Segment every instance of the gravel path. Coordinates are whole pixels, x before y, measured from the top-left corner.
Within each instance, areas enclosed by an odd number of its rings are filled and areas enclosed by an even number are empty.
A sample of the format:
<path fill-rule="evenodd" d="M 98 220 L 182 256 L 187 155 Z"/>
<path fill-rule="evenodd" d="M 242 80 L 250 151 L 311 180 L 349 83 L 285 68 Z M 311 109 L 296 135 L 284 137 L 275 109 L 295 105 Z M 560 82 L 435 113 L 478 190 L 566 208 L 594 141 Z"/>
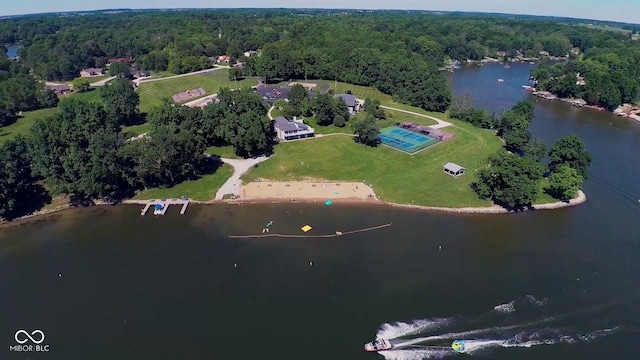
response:
<path fill-rule="evenodd" d="M 438 124 L 429 127 L 436 129 L 443 128 L 453 125 L 452 124 L 446 121 L 427 115 L 422 114 L 415 112 L 404 110 L 386 106 L 381 105 L 380 108 L 401 112 L 421 117 L 430 119 L 436 121 Z"/>
<path fill-rule="evenodd" d="M 221 200 L 225 194 L 231 194 L 241 196 L 241 189 L 242 183 L 239 178 L 248 171 L 253 166 L 265 161 L 270 157 L 264 156 L 261 157 L 245 159 L 233 159 L 221 158 L 220 160 L 225 163 L 231 165 L 234 169 L 234 173 L 221 187 L 216 194 L 215 200 Z"/>

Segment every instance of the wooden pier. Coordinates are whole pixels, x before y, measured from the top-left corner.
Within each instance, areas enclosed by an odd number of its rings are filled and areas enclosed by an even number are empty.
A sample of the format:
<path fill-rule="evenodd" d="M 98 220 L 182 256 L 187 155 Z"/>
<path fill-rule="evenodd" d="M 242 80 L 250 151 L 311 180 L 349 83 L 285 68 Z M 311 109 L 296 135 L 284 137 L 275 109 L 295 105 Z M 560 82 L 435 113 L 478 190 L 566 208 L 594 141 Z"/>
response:
<path fill-rule="evenodd" d="M 189 198 L 180 198 L 178 199 L 164 199 L 156 200 L 154 199 L 149 201 L 141 211 L 141 215 L 144 216 L 149 209 L 150 208 L 155 208 L 156 205 L 162 205 L 162 209 L 160 210 L 159 215 L 164 215 L 168 209 L 169 205 L 182 205 L 180 212 L 182 216 L 186 211 L 187 207 L 189 203 Z"/>

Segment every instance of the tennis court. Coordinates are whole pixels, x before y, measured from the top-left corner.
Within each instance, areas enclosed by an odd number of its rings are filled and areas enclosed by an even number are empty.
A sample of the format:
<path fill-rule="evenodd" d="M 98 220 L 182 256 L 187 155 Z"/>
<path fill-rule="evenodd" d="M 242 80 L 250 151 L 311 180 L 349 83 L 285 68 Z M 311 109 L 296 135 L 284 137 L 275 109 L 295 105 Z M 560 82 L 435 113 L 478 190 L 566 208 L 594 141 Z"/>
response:
<path fill-rule="evenodd" d="M 383 144 L 404 152 L 410 154 L 414 154 L 426 148 L 439 142 L 439 140 L 434 138 L 397 127 L 393 126 L 381 129 L 379 138 Z"/>

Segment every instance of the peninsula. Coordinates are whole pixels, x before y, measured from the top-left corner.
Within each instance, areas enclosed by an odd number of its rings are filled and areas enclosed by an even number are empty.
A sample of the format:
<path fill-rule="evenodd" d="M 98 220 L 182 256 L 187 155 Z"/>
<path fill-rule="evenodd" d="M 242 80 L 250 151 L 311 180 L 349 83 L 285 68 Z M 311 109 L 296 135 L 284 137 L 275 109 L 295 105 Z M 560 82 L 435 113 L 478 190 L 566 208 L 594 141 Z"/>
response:
<path fill-rule="evenodd" d="M 293 22 L 289 13 L 265 11 L 241 26 L 236 24 L 219 31 L 210 45 L 194 53 L 191 34 L 176 27 L 176 19 L 193 19 L 191 11 L 171 13 L 140 12 L 136 21 L 143 28 L 160 22 L 178 33 L 169 45 L 161 39 L 121 52 L 105 48 L 102 55 L 76 56 L 85 60 L 63 67 L 56 62 L 69 51 L 90 54 L 80 43 L 48 50 L 40 38 L 18 39 L 24 45 L 20 62 L 6 63 L 12 69 L 9 81 L 23 83 L 37 101 L 8 109 L 0 131 L 1 155 L 13 166 L 3 169 L 3 179 L 13 179 L 2 188 L 6 198 L 0 216 L 10 219 L 71 204 L 128 202 L 162 198 L 187 198 L 195 202 L 317 199 L 309 185 L 306 193 L 296 193 L 297 182 L 314 183 L 315 188 L 344 183 L 347 190 L 330 192 L 332 198 L 427 207 L 433 209 L 493 209 L 496 204 L 510 211 L 535 208 L 548 203 L 575 204 L 586 199 L 580 191 L 591 159 L 580 139 L 574 136 L 562 138 L 549 150 L 531 136 L 528 128 L 533 116 L 531 105 L 517 104 L 505 114 L 491 117 L 480 109 L 471 109 L 454 97 L 440 68 L 445 64 L 482 60 L 487 52 L 530 58 L 538 57 L 539 46 L 500 49 L 488 40 L 486 44 L 446 43 L 447 28 L 478 28 L 484 20 L 454 16 L 446 19 L 432 15 L 388 13 L 388 21 L 402 25 L 403 31 L 390 32 L 381 28 L 371 32 L 377 21 L 375 13 L 365 15 L 355 24 L 346 17 L 298 17 Z M 98 38 L 130 39 L 129 14 L 96 14 L 111 26 L 95 30 L 93 23 L 81 17 L 45 19 L 84 39 L 93 30 Z M 536 38 L 551 25 L 558 32 L 541 43 L 550 56 L 560 56 L 567 46 L 556 46 L 564 31 L 594 36 L 596 30 L 546 22 L 544 28 L 520 25 L 524 37 Z M 431 38 L 419 36 L 421 23 L 428 19 L 437 30 Z M 244 11 L 208 12 L 214 18 L 243 18 Z M 272 37 L 263 37 L 264 22 L 279 26 Z M 245 167 L 246 173 L 238 171 L 243 158 L 265 159 Z M 18 95 L 4 91 L 5 104 L 26 104 L 12 99 Z M 345 36 L 333 37 L 337 28 L 353 28 Z M 13 25 L 30 23 L 31 18 L 6 20 Z M 357 42 L 363 48 L 342 52 Z M 310 29 L 306 32 L 290 31 L 297 26 Z M 41 35 L 57 39 L 64 34 Z M 402 41 L 406 47 L 391 46 Z M 235 36 L 244 31 L 248 38 Z"/>

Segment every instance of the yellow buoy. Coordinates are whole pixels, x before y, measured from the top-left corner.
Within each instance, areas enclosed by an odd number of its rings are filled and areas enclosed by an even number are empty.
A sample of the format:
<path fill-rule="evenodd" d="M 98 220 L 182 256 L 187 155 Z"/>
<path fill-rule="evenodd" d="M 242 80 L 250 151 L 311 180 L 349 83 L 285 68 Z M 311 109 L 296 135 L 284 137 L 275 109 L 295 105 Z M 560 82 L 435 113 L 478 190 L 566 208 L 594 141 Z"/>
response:
<path fill-rule="evenodd" d="M 304 232 L 307 232 L 311 230 L 313 228 L 309 225 L 305 225 L 300 229 Z"/>

